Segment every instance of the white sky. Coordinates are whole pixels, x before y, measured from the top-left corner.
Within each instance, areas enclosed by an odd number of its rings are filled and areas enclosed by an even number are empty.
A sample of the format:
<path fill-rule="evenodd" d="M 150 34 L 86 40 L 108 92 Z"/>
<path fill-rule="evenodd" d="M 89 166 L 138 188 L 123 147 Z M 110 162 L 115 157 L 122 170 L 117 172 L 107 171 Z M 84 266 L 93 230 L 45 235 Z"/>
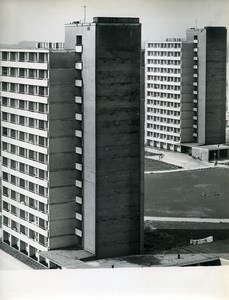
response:
<path fill-rule="evenodd" d="M 54 41 L 64 41 L 64 24 L 76 20 L 83 20 L 83 5 L 87 5 L 87 21 L 91 21 L 94 16 L 120 16 L 139 17 L 142 24 L 142 35 L 143 40 L 156 40 L 167 37 L 184 37 L 186 28 L 194 27 L 197 19 L 198 27 L 211 26 L 225 26 L 229 29 L 229 0 L 111 0 L 113 1 L 105 0 L 0 0 L 0 43 L 15 43 L 25 40 Z"/>

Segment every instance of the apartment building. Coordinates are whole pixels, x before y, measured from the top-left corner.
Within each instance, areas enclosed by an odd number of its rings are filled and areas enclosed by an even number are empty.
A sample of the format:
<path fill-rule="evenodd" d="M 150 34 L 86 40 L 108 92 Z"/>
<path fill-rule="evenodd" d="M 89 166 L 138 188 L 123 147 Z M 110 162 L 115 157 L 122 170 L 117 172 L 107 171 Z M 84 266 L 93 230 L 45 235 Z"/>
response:
<path fill-rule="evenodd" d="M 193 47 L 192 43 L 183 41 L 180 39 L 167 39 L 162 43 L 147 43 L 146 48 L 146 120 L 145 125 L 146 141 L 147 145 L 159 148 L 176 151 L 180 151 L 180 143 L 182 139 L 188 141 L 190 138 L 189 130 L 192 126 L 192 88 L 193 74 L 192 57 Z"/>
<path fill-rule="evenodd" d="M 83 248 L 99 257 L 110 257 L 120 255 L 126 255 L 139 253 L 143 244 L 143 163 L 143 153 L 144 137 L 142 131 L 144 104 L 140 99 L 140 66 L 141 44 L 141 25 L 138 18 L 94 18 L 93 23 L 85 24 L 74 22 L 65 26 L 65 49 L 76 49 L 76 78 L 75 82 L 76 88 L 75 100 L 77 108 L 76 119 L 76 144 L 80 146 L 77 149 L 76 170 L 79 176 L 76 182 L 77 190 L 76 198 L 77 204 L 82 212 L 82 242 Z"/>
<path fill-rule="evenodd" d="M 1 54 L 1 67 L 2 73 L 1 82 L 2 120 L 2 187 L 3 241 L 13 247 L 47 266 L 47 261 L 37 253 L 53 248 L 75 245 L 76 239 L 74 226 L 75 222 L 75 203 L 73 197 L 75 191 L 74 172 L 73 162 L 75 153 L 74 140 L 75 125 L 74 114 L 74 51 L 56 51 L 44 49 L 2 49 Z"/>
<path fill-rule="evenodd" d="M 187 152 L 191 153 L 192 146 L 197 145 L 202 145 L 221 144 L 225 142 L 226 89 L 226 28 L 222 27 L 206 27 L 203 29 L 188 29 L 186 35 L 186 39 L 167 39 L 163 42 L 152 43 L 150 42 L 146 44 L 146 75 L 145 79 L 146 83 L 146 99 L 145 112 L 146 116 L 145 131 L 145 143 L 154 147 L 181 152 Z"/>
<path fill-rule="evenodd" d="M 140 253 L 143 241 L 143 167 L 140 163 L 143 158 L 143 136 L 140 130 L 144 107 L 140 100 L 140 69 L 141 25 L 137 18 L 94 18 L 94 22 L 85 24 L 75 22 L 66 25 L 65 40 L 65 48 L 60 44 L 40 43 L 36 49 L 1 49 L 2 150 L 2 170 L 3 242 L 43 264 L 49 267 L 60 265 L 57 258 L 50 259 L 50 253 L 59 249 L 82 249 L 85 257 L 95 256 L 100 258 Z"/>

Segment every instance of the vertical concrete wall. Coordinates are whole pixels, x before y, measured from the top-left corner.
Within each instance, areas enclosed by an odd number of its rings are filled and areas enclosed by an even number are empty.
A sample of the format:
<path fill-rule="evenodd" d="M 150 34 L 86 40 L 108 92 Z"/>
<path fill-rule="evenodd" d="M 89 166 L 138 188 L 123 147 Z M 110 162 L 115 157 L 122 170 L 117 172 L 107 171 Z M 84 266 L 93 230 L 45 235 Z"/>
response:
<path fill-rule="evenodd" d="M 91 24 L 90 26 L 66 26 L 65 39 L 65 47 L 71 49 L 75 48 L 76 35 L 82 35 L 82 61 L 83 65 L 82 72 L 83 87 L 82 90 L 83 112 L 83 187 L 83 248 L 88 251 L 95 253 L 96 249 L 95 250 L 96 237 L 95 226 L 96 194 L 95 195 L 96 183 L 95 177 L 96 175 L 95 159 L 96 148 L 95 150 L 96 136 L 96 131 L 95 118 L 96 114 L 95 107 L 95 57 L 96 53 L 95 46 L 95 24 Z"/>
<path fill-rule="evenodd" d="M 225 142 L 226 114 L 226 49 L 227 33 L 226 28 L 222 27 L 207 27 L 206 30 L 206 137 L 205 144 L 219 144 Z"/>
<path fill-rule="evenodd" d="M 49 97 L 49 185 L 50 193 L 49 197 L 50 201 L 49 206 L 50 240 L 50 249 L 54 249 L 76 245 L 77 241 L 75 234 L 75 158 L 75 143 L 74 136 L 75 128 L 74 97 L 75 93 L 74 84 L 75 71 L 74 67 L 75 57 L 75 52 L 50 52 L 50 59 L 49 78 L 50 82 Z"/>
<path fill-rule="evenodd" d="M 180 107 L 181 113 L 180 112 L 181 118 L 180 117 L 181 122 L 180 126 L 181 130 L 180 139 L 181 137 L 181 143 L 193 142 L 193 60 L 192 62 L 193 56 L 193 42 L 186 42 L 182 43 L 182 47 L 181 52 L 182 53 L 181 60 L 181 109 Z"/>
<path fill-rule="evenodd" d="M 140 133 L 140 65 L 141 39 L 141 24 L 113 23 L 98 23 L 96 29 L 96 257 L 109 257 L 121 255 L 136 254 L 140 252 L 142 219 L 141 212 L 142 208 L 140 182 L 143 176 L 140 164 L 143 139 Z"/>
<path fill-rule="evenodd" d="M 198 143 L 201 144 L 205 144 L 206 142 L 206 31 L 203 30 L 202 32 L 198 33 Z"/>

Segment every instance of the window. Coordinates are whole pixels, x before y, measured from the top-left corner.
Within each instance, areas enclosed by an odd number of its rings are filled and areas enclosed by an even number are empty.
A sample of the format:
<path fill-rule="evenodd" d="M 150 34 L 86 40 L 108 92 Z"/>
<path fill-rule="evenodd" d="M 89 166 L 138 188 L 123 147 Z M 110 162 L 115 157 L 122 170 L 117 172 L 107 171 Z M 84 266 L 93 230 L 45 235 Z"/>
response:
<path fill-rule="evenodd" d="M 2 98 L 2 105 L 4 106 L 8 106 L 8 103 L 7 98 L 3 97 Z"/>
<path fill-rule="evenodd" d="M 43 147 L 45 146 L 45 138 L 44 137 L 40 137 L 39 135 L 39 145 Z"/>
<path fill-rule="evenodd" d="M 10 106 L 12 107 L 16 107 L 17 101 L 16 103 L 16 99 L 10 99 Z"/>
<path fill-rule="evenodd" d="M 23 141 L 25 141 L 25 133 L 23 132 L 19 132 L 19 139 Z"/>
<path fill-rule="evenodd" d="M 30 150 L 29 151 L 29 159 L 35 160 L 33 159 L 35 159 L 35 155 L 34 151 Z"/>
<path fill-rule="evenodd" d="M 45 162 L 45 155 L 41 153 L 39 153 L 39 161 L 43 163 Z"/>
<path fill-rule="evenodd" d="M 45 122 L 43 120 L 39 120 L 39 129 L 44 129 Z"/>
<path fill-rule="evenodd" d="M 44 187 L 40 186 L 39 187 L 39 194 L 43 196 L 45 195 L 45 191 Z"/>
<path fill-rule="evenodd" d="M 2 131 L 4 136 L 7 136 L 8 134 L 8 129 L 4 127 L 3 126 Z"/>
<path fill-rule="evenodd" d="M 39 103 L 39 112 L 44 113 L 45 107 L 45 105 L 41 103 Z"/>
<path fill-rule="evenodd" d="M 29 118 L 29 125 L 30 127 L 34 127 L 35 123 L 35 120 L 33 118 Z"/>
<path fill-rule="evenodd" d="M 6 67 L 2 67 L 2 74 L 3 76 L 7 76 L 7 72 L 8 74 L 7 70 L 8 70 Z"/>
<path fill-rule="evenodd" d="M 19 93 L 25 93 L 25 85 L 21 84 L 19 84 Z"/>
<path fill-rule="evenodd" d="M 16 177 L 13 175 L 11 175 L 11 182 L 12 184 L 16 184 Z"/>
<path fill-rule="evenodd" d="M 19 183 L 19 184 L 21 188 L 25 188 L 25 180 L 20 178 Z"/>
<path fill-rule="evenodd" d="M 4 172 L 2 172 L 3 178 L 4 181 L 8 181 L 8 174 Z"/>
<path fill-rule="evenodd" d="M 7 166 L 8 164 L 8 159 L 5 157 L 4 156 L 2 162 L 4 166 Z"/>
<path fill-rule="evenodd" d="M 45 71 L 43 70 L 39 70 L 39 77 L 40 79 L 44 79 L 45 77 Z"/>
<path fill-rule="evenodd" d="M 2 52 L 2 60 L 7 60 L 7 52 Z"/>
<path fill-rule="evenodd" d="M 2 82 L 2 89 L 3 91 L 7 91 L 7 83 L 6 82 Z"/>
<path fill-rule="evenodd" d="M 11 151 L 10 152 L 14 154 L 16 154 L 16 146 L 15 145 L 11 145 Z"/>
<path fill-rule="evenodd" d="M 12 61 L 16 61 L 16 53 L 14 52 L 10 52 L 10 60 Z"/>
<path fill-rule="evenodd" d="M 25 69 L 20 68 L 19 71 L 19 77 L 25 77 Z"/>
<path fill-rule="evenodd" d="M 25 149 L 21 147 L 19 147 L 19 155 L 23 157 L 26 157 L 26 149 Z"/>
<path fill-rule="evenodd" d="M 29 175 L 31 176 L 35 176 L 35 168 L 31 166 L 29 166 Z"/>
<path fill-rule="evenodd" d="M 10 162 L 10 166 L 12 169 L 16 169 L 16 161 L 12 160 Z"/>
<path fill-rule="evenodd" d="M 25 107 L 25 101 L 21 100 L 19 100 L 19 109 L 24 109 Z"/>
<path fill-rule="evenodd" d="M 29 69 L 29 77 L 31 78 L 35 78 L 35 70 L 31 69 Z"/>
<path fill-rule="evenodd" d="M 29 94 L 34 95 L 34 86 L 30 85 L 29 86 Z"/>
<path fill-rule="evenodd" d="M 20 162 L 19 167 L 20 172 L 26 173 L 25 172 L 25 166 L 22 162 L 21 164 Z"/>
<path fill-rule="evenodd" d="M 82 35 L 77 35 L 76 38 L 76 45 L 82 45 Z"/>
<path fill-rule="evenodd" d="M 9 189 L 3 186 L 3 195 L 7 197 L 8 197 L 9 193 L 8 190 Z"/>
<path fill-rule="evenodd" d="M 31 102 L 29 102 L 29 109 L 30 111 L 34 111 L 35 110 L 34 106 L 35 108 L 35 103 Z"/>
<path fill-rule="evenodd" d="M 31 182 L 29 182 L 29 190 L 33 192 L 34 192 L 35 186 L 35 184 Z"/>
<path fill-rule="evenodd" d="M 10 120 L 12 123 L 16 123 L 16 115 L 12 114 L 10 116 Z"/>
<path fill-rule="evenodd" d="M 7 113 L 3 112 L 2 115 L 2 119 L 3 121 L 7 121 L 8 117 Z"/>
<path fill-rule="evenodd" d="M 39 170 L 39 178 L 44 179 L 45 177 L 45 171 L 40 169 Z"/>
<path fill-rule="evenodd" d="M 10 76 L 16 76 L 16 68 L 10 68 Z"/>
<path fill-rule="evenodd" d="M 19 116 L 19 124 L 21 125 L 25 125 L 25 117 L 23 116 Z"/>
<path fill-rule="evenodd" d="M 8 151 L 8 144 L 4 142 L 2 143 L 3 149 L 4 151 Z"/>
<path fill-rule="evenodd" d="M 16 199 L 16 192 L 13 190 L 11 190 L 11 197 L 12 199 Z"/>
<path fill-rule="evenodd" d="M 16 138 L 16 131 L 12 129 L 11 130 L 11 138 Z"/>
<path fill-rule="evenodd" d="M 39 62 L 44 62 L 45 58 L 45 57 L 44 53 L 39 53 Z"/>
<path fill-rule="evenodd" d="M 19 61 L 25 61 L 25 53 L 23 52 L 19 52 Z"/>

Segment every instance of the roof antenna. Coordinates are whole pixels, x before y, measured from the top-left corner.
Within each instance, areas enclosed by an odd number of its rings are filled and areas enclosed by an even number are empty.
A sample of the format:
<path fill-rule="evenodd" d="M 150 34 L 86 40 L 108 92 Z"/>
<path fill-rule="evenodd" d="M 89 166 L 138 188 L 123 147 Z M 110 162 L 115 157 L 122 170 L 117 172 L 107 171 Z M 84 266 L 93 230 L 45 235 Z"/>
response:
<path fill-rule="evenodd" d="M 197 31 L 197 19 L 195 19 L 195 28 Z"/>
<path fill-rule="evenodd" d="M 86 23 L 86 10 L 87 6 L 85 5 L 83 6 L 82 6 L 84 10 L 84 23 Z"/>

